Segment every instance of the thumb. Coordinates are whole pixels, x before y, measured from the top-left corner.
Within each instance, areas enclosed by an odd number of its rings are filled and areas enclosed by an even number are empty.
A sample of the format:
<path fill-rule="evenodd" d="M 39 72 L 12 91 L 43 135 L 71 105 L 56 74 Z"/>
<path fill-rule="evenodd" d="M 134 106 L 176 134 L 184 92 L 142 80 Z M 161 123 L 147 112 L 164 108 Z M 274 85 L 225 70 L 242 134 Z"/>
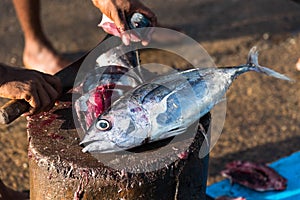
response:
<path fill-rule="evenodd" d="M 119 12 L 117 16 L 116 15 L 114 19 L 113 19 L 117 28 L 117 29 L 120 34 L 121 39 L 122 41 L 125 45 L 129 45 L 130 43 L 130 36 L 128 32 L 125 32 L 128 30 L 128 26 L 126 21 L 126 17 L 124 13 L 123 12 Z"/>
<path fill-rule="evenodd" d="M 102 19 L 99 25 L 97 25 L 103 29 L 103 30 L 109 34 L 119 37 L 121 37 L 121 35 L 117 28 L 116 24 L 109 18 L 104 14 L 103 13 Z"/>

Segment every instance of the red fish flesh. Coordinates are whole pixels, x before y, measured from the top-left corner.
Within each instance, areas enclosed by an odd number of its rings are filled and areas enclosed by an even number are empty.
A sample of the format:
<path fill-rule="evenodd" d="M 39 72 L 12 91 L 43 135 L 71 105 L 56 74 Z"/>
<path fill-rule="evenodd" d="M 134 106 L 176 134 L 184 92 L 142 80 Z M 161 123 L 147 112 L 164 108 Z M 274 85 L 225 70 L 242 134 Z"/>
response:
<path fill-rule="evenodd" d="M 273 169 L 264 164 L 251 162 L 247 161 L 234 161 L 227 164 L 226 169 L 221 172 L 222 175 L 230 179 L 231 183 L 237 183 L 253 190 L 260 191 L 285 190 L 287 185 L 287 180 L 279 174 Z"/>

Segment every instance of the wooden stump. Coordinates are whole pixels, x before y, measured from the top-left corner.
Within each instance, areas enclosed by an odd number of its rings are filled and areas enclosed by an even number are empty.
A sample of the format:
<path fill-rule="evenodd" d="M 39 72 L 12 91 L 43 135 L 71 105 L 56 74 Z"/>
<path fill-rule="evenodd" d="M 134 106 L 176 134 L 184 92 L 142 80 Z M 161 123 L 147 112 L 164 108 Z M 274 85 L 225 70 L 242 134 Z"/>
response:
<path fill-rule="evenodd" d="M 41 115 L 32 117 L 28 122 L 29 150 L 30 178 L 30 199 L 35 200 L 67 200 L 72 199 L 77 200 L 124 199 L 128 200 L 143 199 L 158 199 L 163 200 L 178 199 L 205 199 L 205 195 L 208 163 L 208 154 L 205 158 L 199 159 L 199 149 L 203 142 L 206 143 L 204 132 L 208 130 L 210 119 L 210 114 L 203 117 L 200 121 L 204 129 L 199 128 L 198 133 L 193 138 L 187 149 L 181 149 L 179 142 L 182 142 L 182 138 L 162 141 L 143 147 L 135 149 L 127 154 L 112 154 L 108 157 L 112 159 L 110 162 L 104 161 L 88 153 L 82 153 L 82 146 L 79 146 L 80 139 L 74 126 L 71 106 L 71 102 L 63 102 L 48 113 Z M 162 149 L 166 148 L 167 156 L 164 155 L 164 159 L 160 159 L 161 152 L 157 153 L 156 149 Z M 156 170 L 143 171 L 143 169 L 148 167 L 159 166 Z M 121 163 L 120 167 L 113 167 L 106 163 Z M 167 159 L 177 156 L 174 161 Z"/>

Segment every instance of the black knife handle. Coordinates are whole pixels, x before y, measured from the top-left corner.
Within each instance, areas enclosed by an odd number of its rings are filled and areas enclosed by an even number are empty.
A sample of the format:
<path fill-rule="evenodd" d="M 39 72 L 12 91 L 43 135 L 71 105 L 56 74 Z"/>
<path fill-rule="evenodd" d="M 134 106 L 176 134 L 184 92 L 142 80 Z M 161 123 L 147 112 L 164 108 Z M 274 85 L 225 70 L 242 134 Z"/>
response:
<path fill-rule="evenodd" d="M 143 15 L 144 14 L 138 13 L 134 13 L 131 17 L 129 21 L 128 19 L 128 22 L 130 29 L 140 28 L 149 27 L 151 24 L 150 20 Z"/>
<path fill-rule="evenodd" d="M 24 100 L 10 100 L 0 108 L 0 124 L 8 124 L 10 123 L 16 119 L 24 113 L 28 111 L 29 111 L 30 105 Z"/>
<path fill-rule="evenodd" d="M 146 17 L 143 14 L 139 13 L 134 13 L 128 21 L 129 27 L 132 31 L 132 29 L 138 29 L 134 31 L 138 34 L 138 36 L 142 38 L 146 36 L 149 29 L 140 29 L 138 28 L 143 28 L 150 27 L 151 25 L 151 21 Z"/>

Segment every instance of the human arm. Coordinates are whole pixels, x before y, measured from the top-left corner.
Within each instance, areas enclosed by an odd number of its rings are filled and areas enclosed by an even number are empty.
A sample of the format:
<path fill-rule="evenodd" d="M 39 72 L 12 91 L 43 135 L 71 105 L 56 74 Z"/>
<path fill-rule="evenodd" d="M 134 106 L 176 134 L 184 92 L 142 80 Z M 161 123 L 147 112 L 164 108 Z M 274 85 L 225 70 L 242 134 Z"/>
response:
<path fill-rule="evenodd" d="M 140 38 L 136 35 L 130 35 L 125 31 L 129 29 L 126 19 L 136 12 L 143 14 L 146 18 L 150 20 L 152 26 L 157 26 L 157 20 L 155 14 L 147 7 L 138 0 L 92 0 L 95 6 L 100 9 L 100 10 L 105 16 L 104 16 L 102 20 L 101 25 L 105 30 L 105 23 L 107 23 L 113 22 L 115 27 L 108 27 L 111 29 L 116 29 L 119 34 L 120 35 L 116 35 L 121 37 L 124 44 L 128 44 L 133 41 L 141 40 L 143 45 L 147 45 L 150 39 L 151 31 L 148 33 L 146 38 Z M 108 19 L 104 19 L 106 15 Z M 111 21 L 109 22 L 109 20 L 113 20 Z"/>
<path fill-rule="evenodd" d="M 59 96 L 61 92 L 61 85 L 60 80 L 56 77 L 36 71 L 32 70 L 11 67 L 0 63 L 0 97 L 12 99 L 23 99 L 29 103 L 31 107 L 29 111 L 23 115 L 27 116 L 38 113 L 42 111 L 48 111 L 52 107 Z"/>

